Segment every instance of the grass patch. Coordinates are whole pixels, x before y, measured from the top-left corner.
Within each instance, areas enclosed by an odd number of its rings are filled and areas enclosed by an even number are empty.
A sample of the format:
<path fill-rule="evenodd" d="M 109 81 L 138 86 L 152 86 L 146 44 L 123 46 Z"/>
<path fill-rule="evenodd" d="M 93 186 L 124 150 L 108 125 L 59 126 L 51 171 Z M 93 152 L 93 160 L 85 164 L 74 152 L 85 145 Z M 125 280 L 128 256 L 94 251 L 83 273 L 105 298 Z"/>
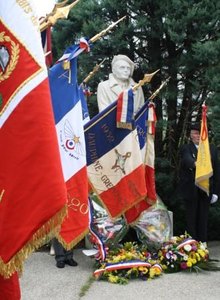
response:
<path fill-rule="evenodd" d="M 87 292 L 92 285 L 95 280 L 94 276 L 90 276 L 84 285 L 81 287 L 79 295 L 79 298 L 82 298 Z"/>

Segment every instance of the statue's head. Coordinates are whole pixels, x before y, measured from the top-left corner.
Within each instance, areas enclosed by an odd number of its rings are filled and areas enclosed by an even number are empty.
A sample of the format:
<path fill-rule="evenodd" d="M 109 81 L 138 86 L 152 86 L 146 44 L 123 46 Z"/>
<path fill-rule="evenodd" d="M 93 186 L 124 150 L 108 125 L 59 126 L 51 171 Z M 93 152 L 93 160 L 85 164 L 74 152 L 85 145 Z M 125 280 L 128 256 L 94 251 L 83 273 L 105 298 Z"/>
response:
<path fill-rule="evenodd" d="M 120 80 L 128 80 L 128 78 L 132 76 L 134 69 L 134 64 L 127 56 L 123 55 L 117 55 L 113 57 L 112 64 L 112 72 L 116 78 L 117 78 Z"/>

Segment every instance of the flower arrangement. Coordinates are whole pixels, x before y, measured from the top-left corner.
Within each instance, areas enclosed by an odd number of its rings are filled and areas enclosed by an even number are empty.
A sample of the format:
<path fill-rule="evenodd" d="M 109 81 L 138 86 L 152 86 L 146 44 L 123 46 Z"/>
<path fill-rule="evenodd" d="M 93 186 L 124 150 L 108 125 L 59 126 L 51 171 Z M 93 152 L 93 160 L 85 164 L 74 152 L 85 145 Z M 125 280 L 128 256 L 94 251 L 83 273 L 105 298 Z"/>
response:
<path fill-rule="evenodd" d="M 100 260 L 97 262 L 98 266 L 94 273 L 95 278 L 106 280 L 112 283 L 127 284 L 131 278 L 139 278 L 145 280 L 153 279 L 159 276 L 163 273 L 171 273 L 183 271 L 201 271 L 199 270 L 219 271 L 220 267 L 217 260 L 209 260 L 209 252 L 204 243 L 197 241 L 186 233 L 183 235 L 173 237 L 167 242 L 163 243 L 157 252 L 149 252 L 146 246 L 138 244 L 134 242 L 128 242 L 123 245 L 118 244 L 116 249 L 109 248 L 106 256 L 104 260 Z"/>
<path fill-rule="evenodd" d="M 186 233 L 186 234 L 179 236 L 171 238 L 169 242 L 163 244 L 159 250 L 157 254 L 158 260 L 162 266 L 163 270 L 168 273 L 181 271 L 182 270 L 191 270 L 189 271 L 195 270 L 197 271 L 202 268 L 204 264 L 208 264 L 209 256 L 209 252 L 202 242 L 199 242 L 193 239 Z"/>
<path fill-rule="evenodd" d="M 155 260 L 151 259 L 151 255 L 147 250 L 133 242 L 127 242 L 121 247 L 113 250 L 109 250 L 105 261 L 101 262 L 98 269 L 93 273 L 96 278 L 107 280 L 112 283 L 127 284 L 129 280 L 133 278 L 139 278 L 144 280 L 151 279 L 158 276 L 162 274 L 162 268 L 160 264 Z"/>

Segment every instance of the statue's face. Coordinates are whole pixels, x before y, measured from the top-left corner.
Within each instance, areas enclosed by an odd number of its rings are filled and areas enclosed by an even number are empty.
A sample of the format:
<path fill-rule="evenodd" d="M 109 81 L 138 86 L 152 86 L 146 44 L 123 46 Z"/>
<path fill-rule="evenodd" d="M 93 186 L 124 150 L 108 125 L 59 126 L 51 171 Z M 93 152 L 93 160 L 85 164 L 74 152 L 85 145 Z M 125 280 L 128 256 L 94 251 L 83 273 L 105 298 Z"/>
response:
<path fill-rule="evenodd" d="M 129 76 L 130 78 L 131 72 L 131 67 L 128 62 L 127 62 L 123 60 L 118 60 L 114 65 L 112 69 L 112 71 L 116 78 L 118 78 L 120 80 L 128 80 Z"/>

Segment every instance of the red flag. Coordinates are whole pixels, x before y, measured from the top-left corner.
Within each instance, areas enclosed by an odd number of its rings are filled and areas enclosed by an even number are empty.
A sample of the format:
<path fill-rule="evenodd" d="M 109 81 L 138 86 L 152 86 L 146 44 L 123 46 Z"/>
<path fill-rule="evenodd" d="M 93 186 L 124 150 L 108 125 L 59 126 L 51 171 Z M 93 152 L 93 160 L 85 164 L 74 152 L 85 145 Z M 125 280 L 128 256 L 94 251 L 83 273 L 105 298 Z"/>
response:
<path fill-rule="evenodd" d="M 35 21 L 37 17 L 29 4 L 29 15 L 19 1 L 0 1 L 0 16 L 3 21 L 0 25 L 0 81 L 1 85 L 0 126 L 0 164 L 1 168 L 0 183 L 0 274 L 7 278 L 22 267 L 23 262 L 29 254 L 41 245 L 45 240 L 45 236 L 60 224 L 66 212 L 65 204 L 67 199 L 65 183 L 63 177 L 52 110 L 47 73 L 38 25 Z"/>
<path fill-rule="evenodd" d="M 5 300 L 20 300 L 21 298 L 21 294 L 20 289 L 19 280 L 17 272 L 16 272 L 9 278 L 5 278 L 0 275 L 0 299 Z"/>

